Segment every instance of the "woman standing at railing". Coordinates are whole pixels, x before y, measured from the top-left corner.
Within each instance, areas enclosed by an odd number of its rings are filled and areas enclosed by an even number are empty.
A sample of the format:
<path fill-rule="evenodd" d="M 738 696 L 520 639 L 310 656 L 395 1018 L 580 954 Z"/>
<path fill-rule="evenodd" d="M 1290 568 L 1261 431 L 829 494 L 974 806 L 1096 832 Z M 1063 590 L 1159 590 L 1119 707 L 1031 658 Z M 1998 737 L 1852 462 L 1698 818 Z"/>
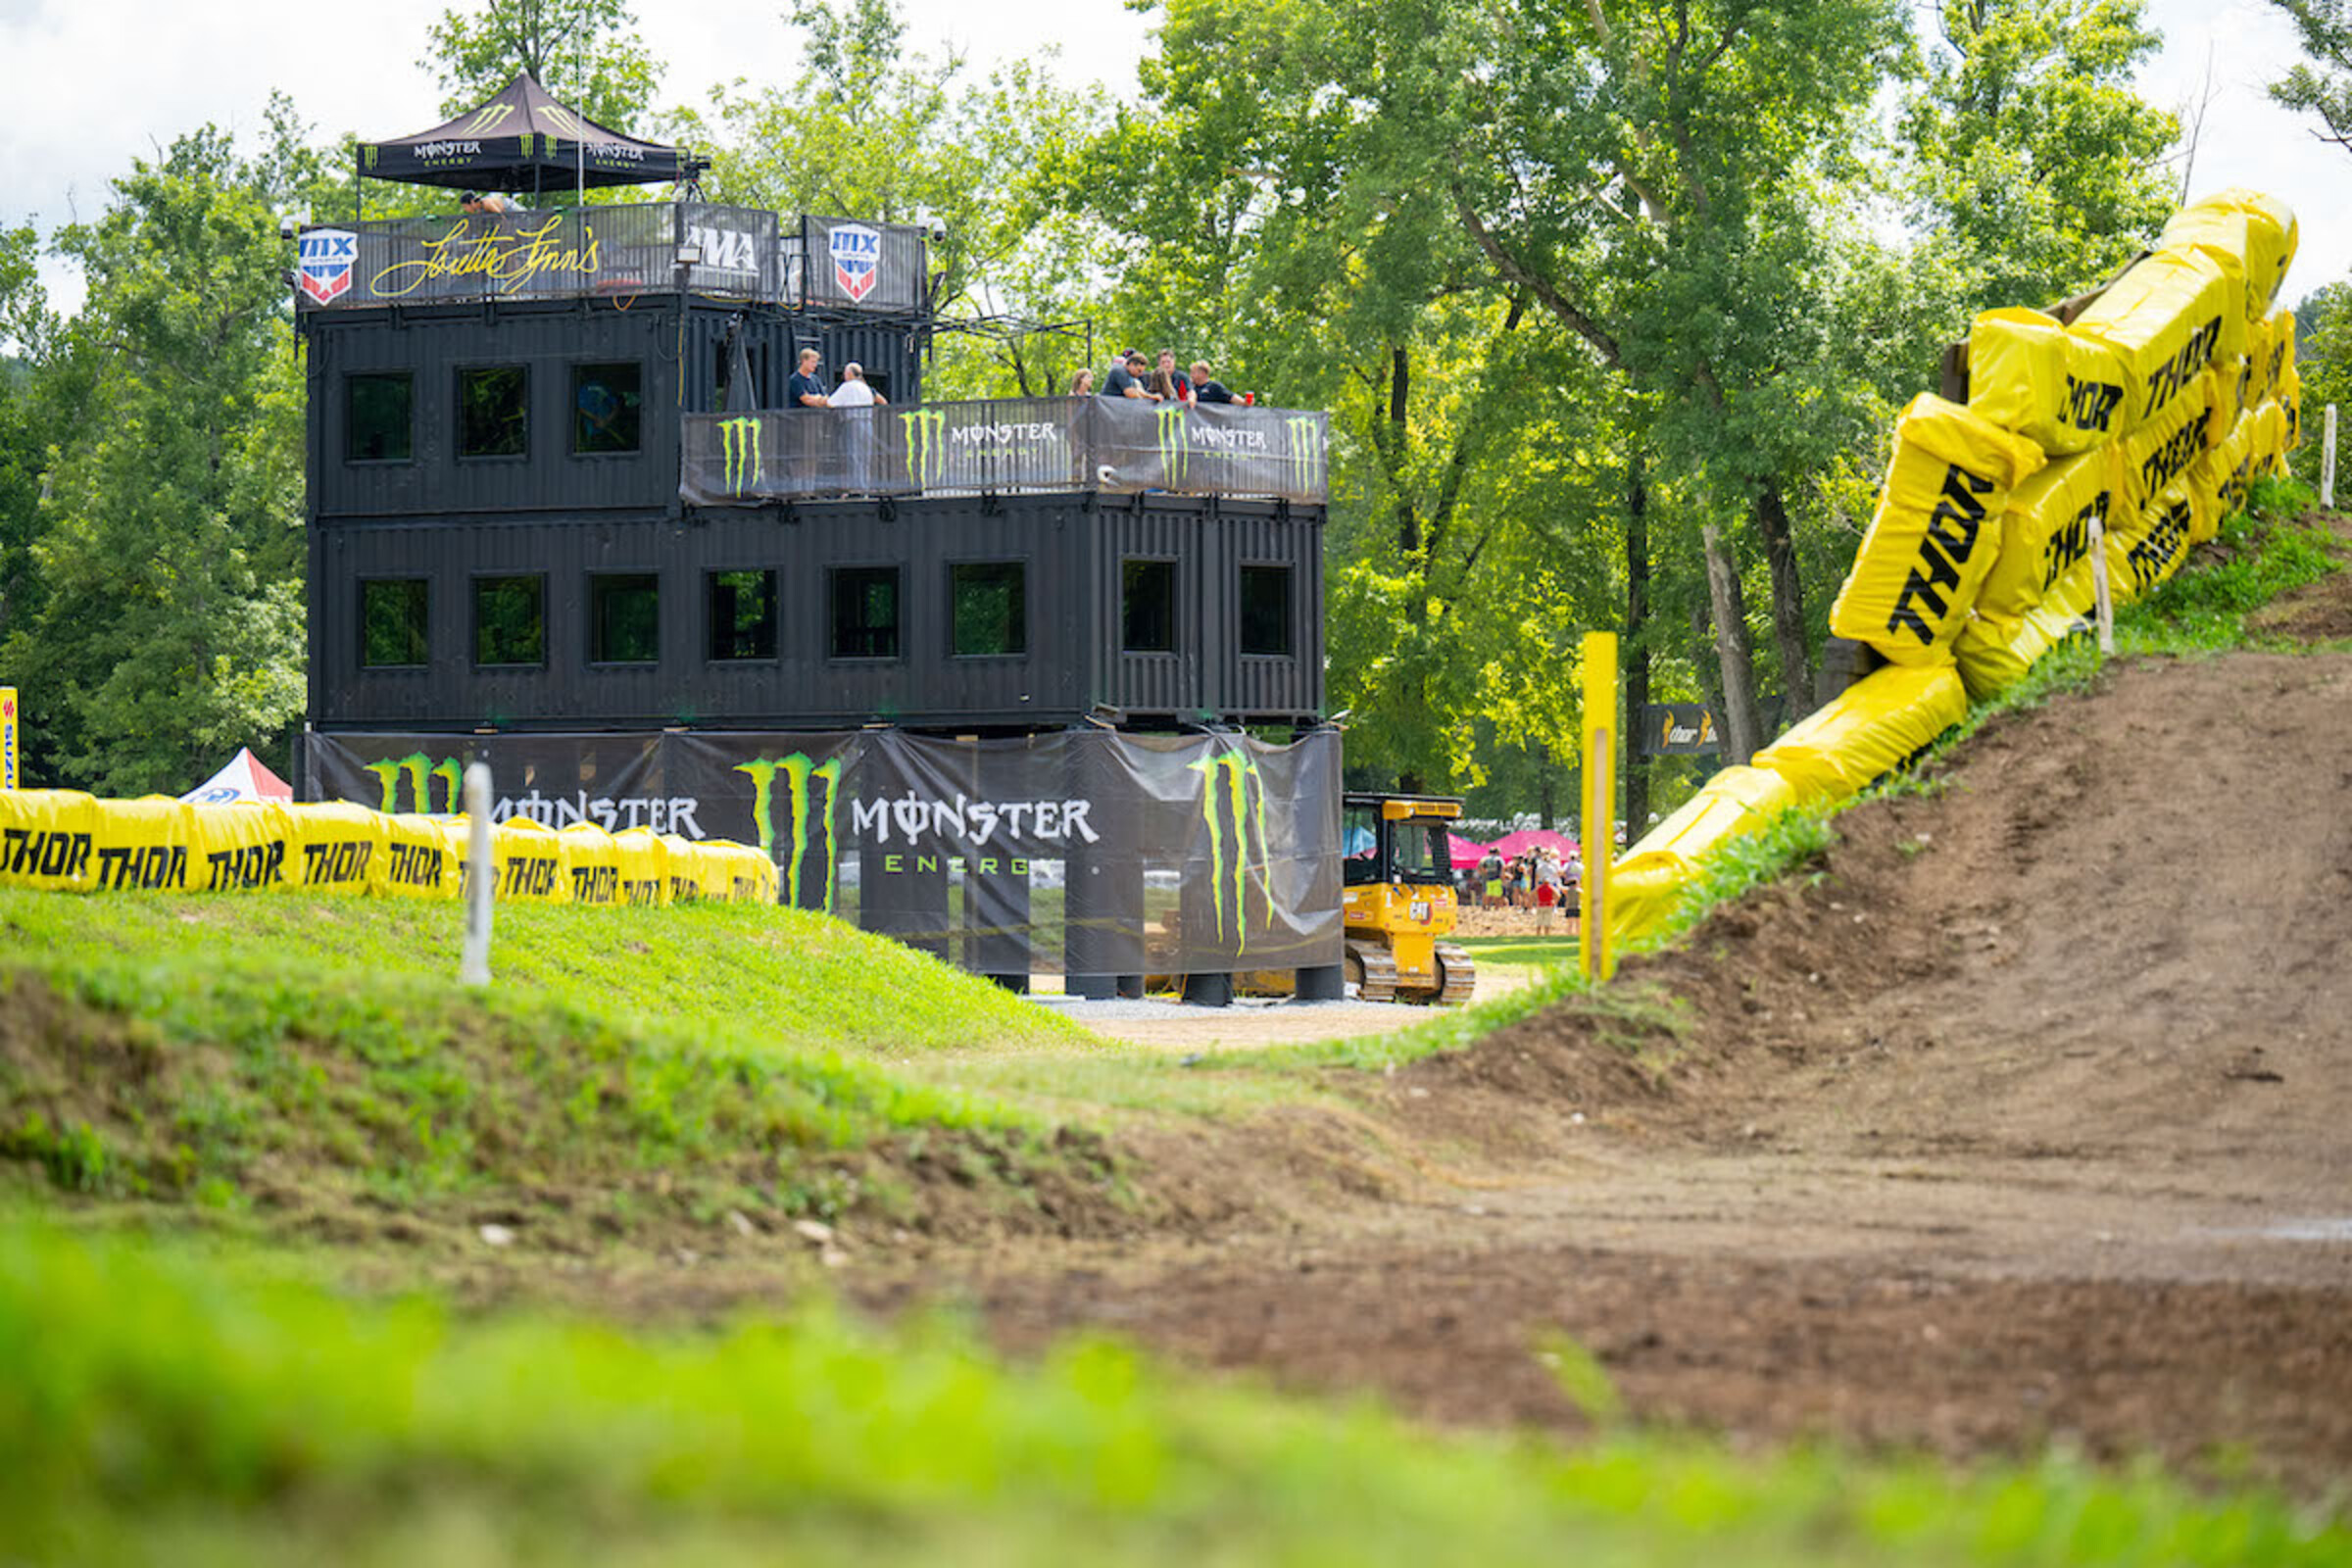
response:
<path fill-rule="evenodd" d="M 1081 368 L 1072 379 L 1068 394 L 1072 397 L 1092 396 L 1095 391 L 1095 371 L 1090 368 Z"/>

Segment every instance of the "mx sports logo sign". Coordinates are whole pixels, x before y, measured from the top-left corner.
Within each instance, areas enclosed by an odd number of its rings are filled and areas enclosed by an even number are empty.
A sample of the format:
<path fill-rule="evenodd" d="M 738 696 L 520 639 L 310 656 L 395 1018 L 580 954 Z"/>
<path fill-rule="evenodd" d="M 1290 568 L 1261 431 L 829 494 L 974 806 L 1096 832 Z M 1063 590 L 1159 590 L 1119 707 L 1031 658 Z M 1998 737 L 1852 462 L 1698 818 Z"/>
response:
<path fill-rule="evenodd" d="M 829 252 L 837 284 L 853 303 L 863 303 L 876 286 L 879 278 L 881 233 L 863 224 L 847 223 L 834 227 L 829 234 Z"/>
<path fill-rule="evenodd" d="M 323 228 L 306 231 L 299 239 L 297 283 L 302 294 L 318 306 L 330 305 L 350 290 L 357 260 L 358 235 L 352 231 Z"/>

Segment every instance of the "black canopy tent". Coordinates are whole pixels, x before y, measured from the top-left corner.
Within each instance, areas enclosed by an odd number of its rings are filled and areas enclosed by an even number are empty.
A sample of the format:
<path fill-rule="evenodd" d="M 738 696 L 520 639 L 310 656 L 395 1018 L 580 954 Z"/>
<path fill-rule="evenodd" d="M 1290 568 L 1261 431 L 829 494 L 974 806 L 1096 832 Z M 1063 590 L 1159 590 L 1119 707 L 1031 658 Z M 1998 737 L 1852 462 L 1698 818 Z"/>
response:
<path fill-rule="evenodd" d="M 583 194 L 588 187 L 693 180 L 709 164 L 684 150 L 635 138 L 593 122 L 557 100 L 529 74 L 519 74 L 486 103 L 440 125 L 413 135 L 359 145 L 359 173 L 365 177 L 457 188 L 538 194 L 570 185 Z"/>

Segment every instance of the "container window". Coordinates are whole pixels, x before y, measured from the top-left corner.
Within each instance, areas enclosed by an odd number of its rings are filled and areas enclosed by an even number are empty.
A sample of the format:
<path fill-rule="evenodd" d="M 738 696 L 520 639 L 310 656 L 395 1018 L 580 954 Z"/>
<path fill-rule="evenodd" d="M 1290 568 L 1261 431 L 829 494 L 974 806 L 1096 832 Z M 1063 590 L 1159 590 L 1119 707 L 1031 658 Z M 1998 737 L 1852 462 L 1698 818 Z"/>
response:
<path fill-rule="evenodd" d="M 898 566 L 835 567 L 831 573 L 831 657 L 838 659 L 894 659 L 900 656 L 901 583 Z"/>
<path fill-rule="evenodd" d="M 527 454 L 527 417 L 528 374 L 525 367 L 492 367 L 461 369 L 458 373 L 459 433 L 458 450 L 460 458 L 522 457 Z"/>
<path fill-rule="evenodd" d="M 747 569 L 708 573 L 710 659 L 714 662 L 771 661 L 776 658 L 778 619 L 775 571 Z"/>
<path fill-rule="evenodd" d="M 413 378 L 408 372 L 354 374 L 347 378 L 346 458 L 354 462 L 407 462 L 413 458 Z"/>
<path fill-rule="evenodd" d="M 484 666 L 541 665 L 545 661 L 544 577 L 537 575 L 481 577 L 473 581 L 474 663 Z"/>
<path fill-rule="evenodd" d="M 572 368 L 573 453 L 584 455 L 638 452 L 641 447 L 642 368 L 636 363 L 575 365 Z"/>
<path fill-rule="evenodd" d="M 589 662 L 599 664 L 652 664 L 660 662 L 659 576 L 653 573 L 597 573 L 589 576 L 590 631 Z"/>
<path fill-rule="evenodd" d="M 1294 653 L 1291 582 L 1292 570 L 1288 565 L 1243 565 L 1240 569 L 1240 602 L 1241 651 L 1244 655 L 1287 657 Z"/>
<path fill-rule="evenodd" d="M 368 668 L 406 668 L 425 665 L 428 661 L 427 633 L 429 601 L 428 580 L 421 578 L 365 580 L 361 585 L 362 666 Z"/>
<path fill-rule="evenodd" d="M 1024 562 L 957 563 L 950 566 L 952 620 L 952 651 L 955 657 L 1005 657 L 1026 655 L 1025 565 Z"/>
<path fill-rule="evenodd" d="M 1122 650 L 1131 653 L 1171 653 L 1176 651 L 1176 563 L 1163 560 L 1128 559 L 1122 563 Z"/>

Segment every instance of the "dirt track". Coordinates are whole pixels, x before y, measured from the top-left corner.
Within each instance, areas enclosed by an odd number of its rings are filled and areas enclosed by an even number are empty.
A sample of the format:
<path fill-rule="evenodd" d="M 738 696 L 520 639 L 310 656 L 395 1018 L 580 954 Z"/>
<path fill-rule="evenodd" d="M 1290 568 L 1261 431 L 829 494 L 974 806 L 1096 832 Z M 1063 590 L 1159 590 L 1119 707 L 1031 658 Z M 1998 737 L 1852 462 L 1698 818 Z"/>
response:
<path fill-rule="evenodd" d="M 1773 1440 L 1810 1433 L 1970 1455 L 2067 1441 L 2107 1458 L 2150 1450 L 2196 1469 L 2230 1447 L 2305 1492 L 2328 1491 L 2352 1468 L 2352 658 L 2333 655 L 2119 665 L 2093 696 L 2065 699 L 1985 733 L 1946 767 L 1941 794 L 1852 811 L 1817 881 L 1771 891 L 1718 916 L 1680 950 L 1628 966 L 1617 995 L 1651 997 L 1647 1017 L 1561 1009 L 1367 1087 L 1361 1118 L 1294 1112 L 1229 1130 L 1158 1138 L 1140 1152 L 1168 1231 L 1144 1244 L 1030 1244 L 864 1280 L 869 1299 L 898 1302 L 956 1279 L 1005 1344 L 1030 1348 L 1082 1323 L 1107 1326 L 1197 1364 L 1254 1369 L 1292 1387 L 1379 1390 L 1443 1422 L 1583 1424 L 1537 1355 L 1544 1336 L 1565 1330 L 1600 1356 L 1636 1415 Z"/>

